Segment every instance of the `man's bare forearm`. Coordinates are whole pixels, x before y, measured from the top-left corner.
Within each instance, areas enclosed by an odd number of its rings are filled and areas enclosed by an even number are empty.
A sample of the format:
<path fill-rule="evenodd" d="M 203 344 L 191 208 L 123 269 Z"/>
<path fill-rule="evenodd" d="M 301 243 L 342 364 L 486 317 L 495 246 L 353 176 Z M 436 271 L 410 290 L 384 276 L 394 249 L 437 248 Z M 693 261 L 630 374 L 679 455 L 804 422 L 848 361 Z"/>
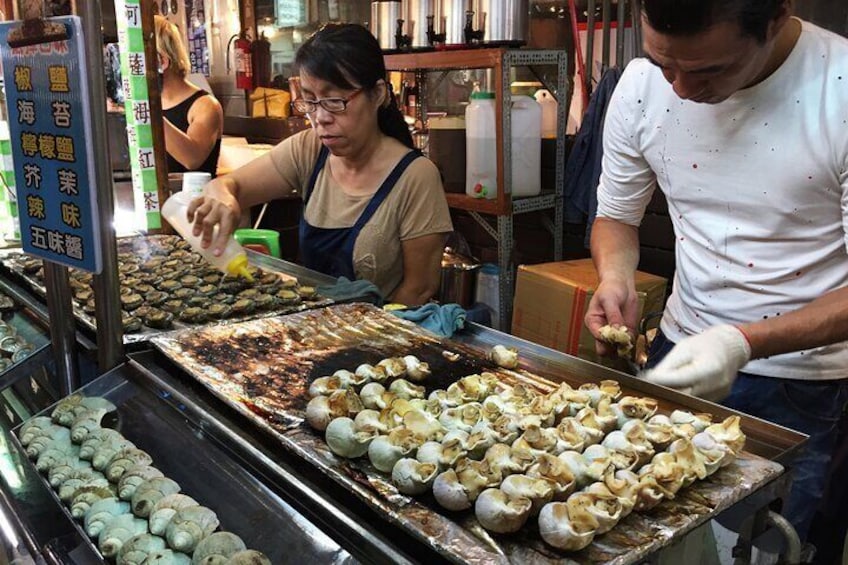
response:
<path fill-rule="evenodd" d="M 784 353 L 804 350 L 840 342 L 848 341 L 848 288 L 841 288 L 828 293 L 799 309 L 788 313 L 740 326 L 750 342 L 753 358 L 761 358 Z"/>
<path fill-rule="evenodd" d="M 592 226 L 591 247 L 592 258 L 600 280 L 611 278 L 632 283 L 639 259 L 639 249 L 638 228 L 613 220 L 605 218 L 597 218 Z"/>

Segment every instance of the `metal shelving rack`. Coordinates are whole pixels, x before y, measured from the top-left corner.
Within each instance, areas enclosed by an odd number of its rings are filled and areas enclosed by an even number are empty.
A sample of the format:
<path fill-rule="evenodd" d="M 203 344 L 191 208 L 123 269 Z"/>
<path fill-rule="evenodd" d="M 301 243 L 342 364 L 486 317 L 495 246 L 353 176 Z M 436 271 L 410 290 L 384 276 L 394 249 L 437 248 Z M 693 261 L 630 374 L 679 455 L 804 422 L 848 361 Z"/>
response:
<path fill-rule="evenodd" d="M 508 329 L 510 325 L 515 278 L 515 269 L 513 253 L 513 215 L 544 210 L 553 210 L 553 222 L 545 215 L 545 226 L 553 235 L 555 260 L 562 260 L 564 210 L 563 195 L 565 160 L 564 152 L 566 117 L 571 98 L 567 68 L 567 53 L 563 50 L 540 50 L 497 48 L 478 49 L 390 54 L 385 56 L 387 70 L 415 73 L 419 89 L 420 117 L 426 116 L 426 81 L 422 77 L 427 72 L 475 69 L 493 69 L 496 107 L 496 144 L 499 157 L 497 165 L 497 198 L 490 200 L 474 198 L 464 194 L 446 193 L 448 203 L 451 207 L 467 211 L 498 243 L 498 262 L 500 270 L 499 305 L 500 328 Z M 554 191 L 544 191 L 537 196 L 512 200 L 511 142 L 511 111 L 510 71 L 514 67 L 528 67 L 558 101 L 555 186 Z M 539 65 L 557 65 L 556 84 L 552 84 L 533 68 Z M 496 216 L 496 227 L 483 216 Z"/>

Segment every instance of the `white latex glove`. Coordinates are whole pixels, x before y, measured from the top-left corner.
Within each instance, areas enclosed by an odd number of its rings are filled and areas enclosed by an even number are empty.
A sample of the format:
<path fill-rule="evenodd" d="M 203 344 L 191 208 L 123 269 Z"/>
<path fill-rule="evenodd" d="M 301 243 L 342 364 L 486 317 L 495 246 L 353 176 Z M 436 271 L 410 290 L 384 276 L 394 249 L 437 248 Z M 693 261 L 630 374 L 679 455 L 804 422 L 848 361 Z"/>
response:
<path fill-rule="evenodd" d="M 751 356 L 751 347 L 745 335 L 735 326 L 723 324 L 711 327 L 701 334 L 685 338 L 678 343 L 654 369 L 645 372 L 641 376 L 652 383 L 677 389 L 684 393 L 715 401 L 721 400 L 729 394 L 738 371 L 746 365 Z"/>

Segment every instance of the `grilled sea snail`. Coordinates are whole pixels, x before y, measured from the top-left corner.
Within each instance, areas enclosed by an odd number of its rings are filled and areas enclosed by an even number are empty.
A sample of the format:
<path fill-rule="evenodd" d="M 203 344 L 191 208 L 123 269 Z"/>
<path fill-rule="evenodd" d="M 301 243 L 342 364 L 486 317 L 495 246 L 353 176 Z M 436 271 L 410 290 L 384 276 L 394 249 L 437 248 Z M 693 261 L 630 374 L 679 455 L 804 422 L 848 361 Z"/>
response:
<path fill-rule="evenodd" d="M 516 349 L 512 348 L 508 348 L 502 345 L 496 345 L 490 350 L 489 357 L 492 362 L 501 367 L 509 369 L 513 369 L 518 367 L 518 353 Z"/>
<path fill-rule="evenodd" d="M 596 518 L 582 504 L 583 500 L 575 498 L 562 502 L 553 502 L 543 506 L 538 519 L 539 531 L 544 541 L 550 545 L 559 549 L 570 551 L 577 551 L 589 545 L 593 540 L 599 524 Z"/>
<path fill-rule="evenodd" d="M 482 526 L 487 530 L 497 533 L 510 533 L 520 530 L 531 514 L 532 504 L 531 500 L 522 496 L 511 496 L 499 488 L 489 488 L 481 493 L 475 503 L 475 515 Z"/>
<path fill-rule="evenodd" d="M 340 417 L 331 421 L 326 430 L 325 439 L 332 452 L 342 457 L 353 458 L 359 457 L 365 454 L 368 450 L 370 444 L 377 434 L 376 432 L 362 431 L 357 431 L 354 421 L 347 417 Z"/>
<path fill-rule="evenodd" d="M 515 474 L 506 477 L 499 487 L 502 492 L 511 500 L 518 498 L 527 498 L 531 503 L 530 515 L 535 515 L 539 513 L 543 505 L 551 501 L 554 495 L 554 486 L 548 479 L 536 478 L 521 474 Z"/>
<path fill-rule="evenodd" d="M 403 356 L 403 360 L 406 365 L 406 374 L 409 379 L 416 382 L 421 382 L 431 375 L 431 371 L 428 363 L 424 362 L 412 355 Z"/>
<path fill-rule="evenodd" d="M 392 470 L 392 481 L 400 493 L 411 495 L 418 495 L 428 491 L 431 487 L 438 473 L 438 466 L 433 464 L 423 463 L 411 458 L 404 458 L 397 461 Z"/>
<path fill-rule="evenodd" d="M 398 461 L 405 457 L 412 456 L 420 443 L 413 432 L 405 428 L 399 428 L 394 430 L 387 435 L 382 435 L 375 438 L 370 443 L 368 449 L 368 457 L 373 466 L 378 470 L 385 473 L 391 472 Z"/>
<path fill-rule="evenodd" d="M 402 398 L 407 400 L 415 398 L 423 399 L 425 396 L 425 388 L 422 386 L 417 386 L 402 378 L 396 378 L 389 386 L 388 390 L 399 398 Z"/>

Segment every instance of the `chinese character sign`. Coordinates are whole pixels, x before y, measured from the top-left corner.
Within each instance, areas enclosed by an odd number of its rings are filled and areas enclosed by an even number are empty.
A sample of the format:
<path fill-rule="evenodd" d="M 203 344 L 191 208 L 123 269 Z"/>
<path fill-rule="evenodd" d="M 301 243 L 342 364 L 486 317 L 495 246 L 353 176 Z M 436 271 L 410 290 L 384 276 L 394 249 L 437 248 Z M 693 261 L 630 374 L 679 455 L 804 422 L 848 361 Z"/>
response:
<path fill-rule="evenodd" d="M 27 252 L 53 262 L 93 272 L 101 271 L 101 263 L 93 157 L 88 140 L 91 135 L 91 119 L 88 104 L 88 83 L 80 19 L 76 16 L 49 19 L 66 27 L 68 38 L 64 40 L 13 48 L 8 45 L 8 33 L 21 22 L 0 22 L 0 48 L 9 114 L 10 141 L 20 222 L 22 248 Z"/>
<path fill-rule="evenodd" d="M 123 92 L 125 99 L 128 145 L 130 157 L 135 209 L 140 224 L 145 225 L 147 229 L 158 229 L 162 226 L 159 212 L 157 166 L 154 156 L 152 120 L 146 74 L 148 64 L 156 65 L 155 60 L 151 63 L 145 60 L 144 41 L 140 0 L 115 0 L 116 13 L 124 15 L 116 19 L 117 23 Z"/>

